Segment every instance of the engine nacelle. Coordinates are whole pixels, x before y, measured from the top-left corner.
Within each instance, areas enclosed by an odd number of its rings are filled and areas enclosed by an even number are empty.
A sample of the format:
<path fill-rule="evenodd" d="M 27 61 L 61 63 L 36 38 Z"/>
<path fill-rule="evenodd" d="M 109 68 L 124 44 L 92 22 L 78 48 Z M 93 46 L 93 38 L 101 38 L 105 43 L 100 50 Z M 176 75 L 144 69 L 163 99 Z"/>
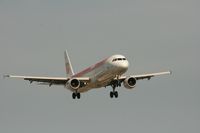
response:
<path fill-rule="evenodd" d="M 66 87 L 71 89 L 76 90 L 80 87 L 81 83 L 78 79 L 70 79 L 67 84 Z"/>
<path fill-rule="evenodd" d="M 136 84 L 136 79 L 132 77 L 128 77 L 130 78 L 126 78 L 123 83 L 125 88 L 130 89 L 134 88 Z"/>

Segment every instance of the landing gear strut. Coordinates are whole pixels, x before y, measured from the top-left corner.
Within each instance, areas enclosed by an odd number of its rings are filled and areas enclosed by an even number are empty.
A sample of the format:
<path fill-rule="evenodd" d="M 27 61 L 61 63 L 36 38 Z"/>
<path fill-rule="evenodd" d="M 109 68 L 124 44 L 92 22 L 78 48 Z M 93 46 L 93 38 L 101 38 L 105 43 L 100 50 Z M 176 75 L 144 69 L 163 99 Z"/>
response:
<path fill-rule="evenodd" d="M 110 98 L 114 98 L 112 97 L 118 98 L 118 92 L 116 91 L 115 90 L 116 87 L 120 86 L 118 81 L 117 83 L 116 81 L 117 84 L 115 84 L 111 85 L 113 89 L 114 90 L 110 92 Z"/>
<path fill-rule="evenodd" d="M 114 80 L 112 81 L 111 82 L 111 86 L 113 89 L 114 90 L 110 92 L 110 98 L 114 98 L 112 97 L 118 98 L 118 93 L 119 92 L 115 91 L 116 87 L 121 87 L 121 81 L 119 80 Z M 117 79 L 118 79 L 118 78 L 117 77 Z"/>
<path fill-rule="evenodd" d="M 75 92 L 73 93 L 72 94 L 72 98 L 75 99 L 76 99 L 77 96 L 77 99 L 80 99 L 81 95 L 79 92 Z"/>

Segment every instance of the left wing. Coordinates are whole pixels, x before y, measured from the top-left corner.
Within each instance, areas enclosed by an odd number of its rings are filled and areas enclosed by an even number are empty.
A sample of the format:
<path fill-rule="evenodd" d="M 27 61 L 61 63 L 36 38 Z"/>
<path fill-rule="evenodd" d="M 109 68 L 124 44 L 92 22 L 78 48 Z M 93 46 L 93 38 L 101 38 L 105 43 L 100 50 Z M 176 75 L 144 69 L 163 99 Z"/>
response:
<path fill-rule="evenodd" d="M 153 77 L 162 75 L 171 74 L 172 74 L 172 71 L 165 71 L 165 72 L 151 73 L 147 74 L 135 75 L 127 76 L 123 76 L 119 77 L 119 80 L 124 80 L 128 77 L 132 77 L 136 79 L 137 80 L 148 79 L 149 80 Z"/>
<path fill-rule="evenodd" d="M 4 78 L 8 77 L 9 78 L 17 78 L 27 80 L 31 82 L 29 83 L 35 82 L 39 82 L 39 83 L 44 85 L 48 85 L 50 86 L 54 84 L 57 85 L 64 85 L 71 79 L 68 77 L 69 78 L 65 77 L 67 78 L 63 77 L 43 77 L 27 76 L 22 76 L 8 75 L 4 75 Z M 75 78 L 81 81 L 89 82 L 87 81 L 91 80 L 87 77 L 77 77 L 79 78 Z"/>

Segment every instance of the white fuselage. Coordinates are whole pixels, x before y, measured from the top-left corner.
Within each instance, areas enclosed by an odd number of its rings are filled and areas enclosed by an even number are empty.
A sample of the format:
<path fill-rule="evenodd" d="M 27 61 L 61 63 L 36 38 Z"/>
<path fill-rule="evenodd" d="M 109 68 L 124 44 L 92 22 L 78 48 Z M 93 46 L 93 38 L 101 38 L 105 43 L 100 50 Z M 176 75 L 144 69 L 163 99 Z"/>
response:
<path fill-rule="evenodd" d="M 129 64 L 128 60 L 123 56 L 121 55 L 114 55 L 110 57 L 105 59 L 98 63 L 72 76 L 72 78 L 81 77 L 89 77 L 90 79 L 90 81 L 85 87 L 79 88 L 78 92 L 84 92 L 94 88 L 97 88 L 104 87 L 109 84 L 112 80 L 118 76 L 120 76 L 126 72 L 128 68 Z"/>

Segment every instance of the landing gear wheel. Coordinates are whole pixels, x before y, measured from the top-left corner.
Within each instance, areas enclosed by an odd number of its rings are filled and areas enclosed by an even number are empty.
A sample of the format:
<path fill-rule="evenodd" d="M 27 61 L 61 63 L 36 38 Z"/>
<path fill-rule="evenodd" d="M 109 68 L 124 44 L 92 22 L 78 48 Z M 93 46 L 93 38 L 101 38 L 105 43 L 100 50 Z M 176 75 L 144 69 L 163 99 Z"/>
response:
<path fill-rule="evenodd" d="M 112 91 L 110 93 L 110 98 L 113 98 L 114 95 Z"/>
<path fill-rule="evenodd" d="M 81 94 L 77 92 L 73 92 L 75 93 L 72 93 L 72 98 L 75 99 L 76 99 L 76 96 L 78 100 L 79 98 L 80 100 Z"/>
<path fill-rule="evenodd" d="M 111 91 L 110 94 L 110 98 L 114 98 L 112 97 L 118 98 L 118 92 L 116 91 Z"/>
<path fill-rule="evenodd" d="M 79 100 L 81 96 L 80 93 L 77 93 L 77 97 Z"/>
<path fill-rule="evenodd" d="M 115 98 L 118 98 L 118 92 L 116 90 L 114 93 Z"/>
<path fill-rule="evenodd" d="M 72 93 L 72 98 L 75 99 L 76 99 L 76 93 Z"/>

